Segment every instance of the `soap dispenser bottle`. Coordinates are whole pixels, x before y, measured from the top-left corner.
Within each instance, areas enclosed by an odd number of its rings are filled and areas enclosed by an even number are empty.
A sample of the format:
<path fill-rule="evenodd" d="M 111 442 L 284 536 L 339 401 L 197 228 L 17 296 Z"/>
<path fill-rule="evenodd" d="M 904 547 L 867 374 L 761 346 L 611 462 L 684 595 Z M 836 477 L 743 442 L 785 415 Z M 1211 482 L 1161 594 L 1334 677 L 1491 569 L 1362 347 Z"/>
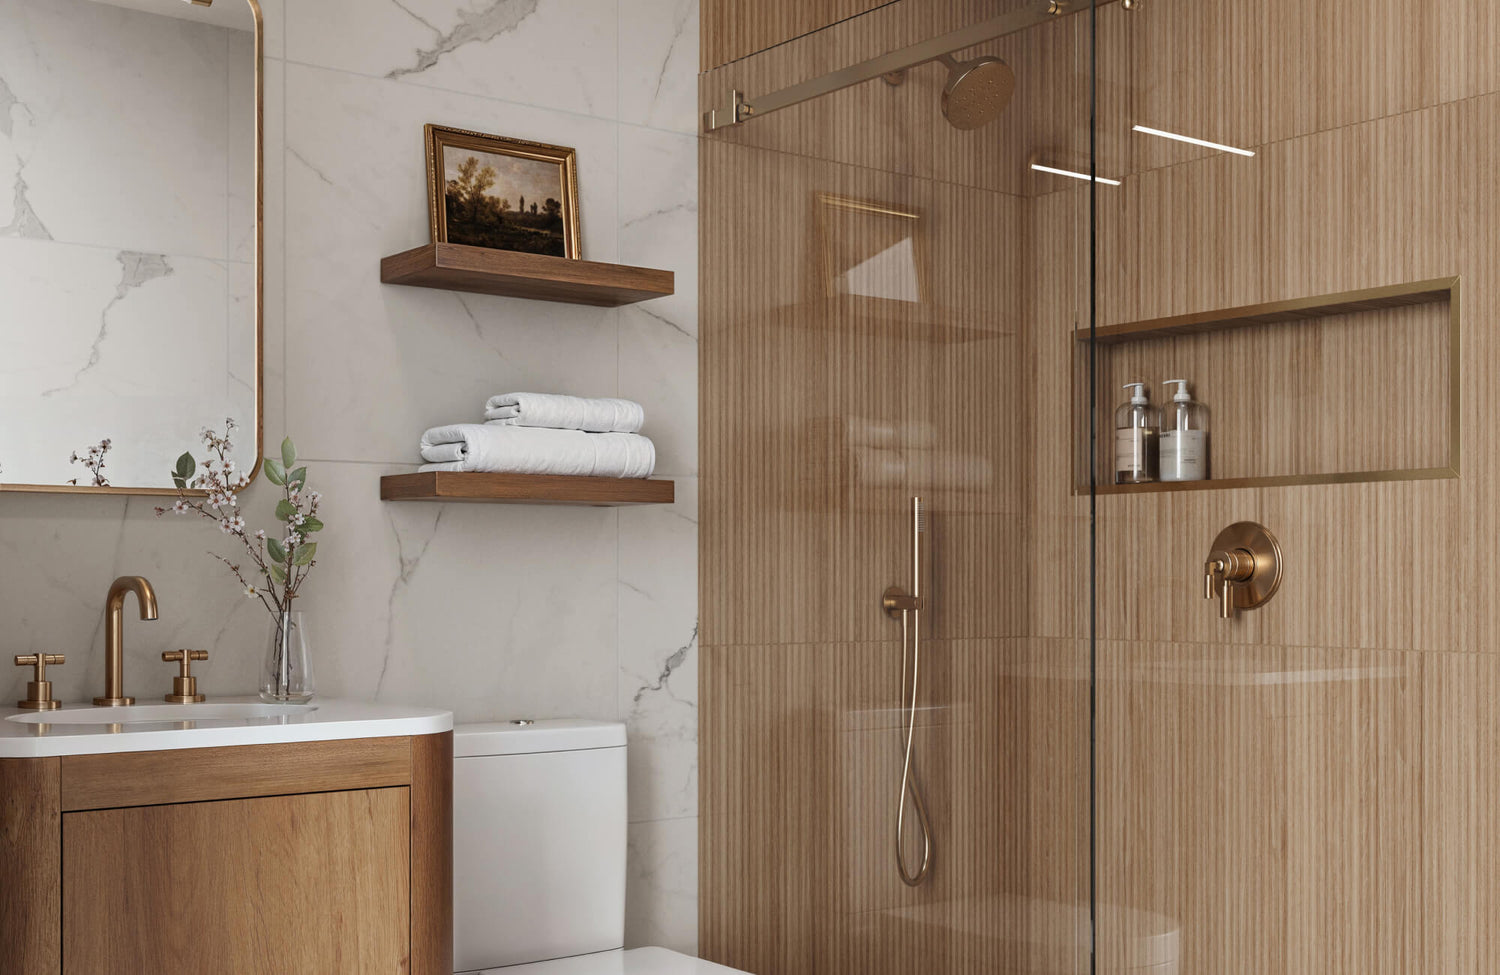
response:
<path fill-rule="evenodd" d="M 1124 389 L 1133 390 L 1131 398 L 1115 411 L 1115 484 L 1135 484 L 1153 482 L 1157 477 L 1157 439 L 1160 422 L 1159 411 L 1148 403 L 1145 382 L 1132 382 L 1124 385 Z"/>
<path fill-rule="evenodd" d="M 1160 433 L 1159 454 L 1160 480 L 1165 481 L 1192 481 L 1209 479 L 1209 409 L 1189 396 L 1187 380 L 1175 379 L 1166 381 L 1164 385 L 1176 384 L 1178 389 L 1165 409 Z"/>

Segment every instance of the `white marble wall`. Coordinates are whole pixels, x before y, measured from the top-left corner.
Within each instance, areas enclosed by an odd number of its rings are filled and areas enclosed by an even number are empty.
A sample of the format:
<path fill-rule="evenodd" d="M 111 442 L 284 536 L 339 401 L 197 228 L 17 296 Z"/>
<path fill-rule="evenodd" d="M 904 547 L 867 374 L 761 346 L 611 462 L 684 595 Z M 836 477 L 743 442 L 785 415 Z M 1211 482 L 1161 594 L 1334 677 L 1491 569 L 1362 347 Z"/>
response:
<path fill-rule="evenodd" d="M 267 438 L 294 436 L 326 501 L 318 570 L 306 590 L 323 692 L 451 707 L 459 720 L 574 715 L 627 720 L 631 739 L 629 943 L 696 946 L 696 384 L 696 142 L 697 3 L 690 0 L 263 0 L 267 15 Z M 157 584 L 162 620 L 126 623 L 127 688 L 142 698 L 165 692 L 172 669 L 156 658 L 164 647 L 203 646 L 213 655 L 201 671 L 209 694 L 247 691 L 265 641 L 267 623 L 204 553 L 223 538 L 208 524 L 154 519 L 151 500 L 0 495 L 0 613 L 7 635 L 2 651 L 65 650 L 69 664 L 50 672 L 66 700 L 92 695 L 102 676 L 101 604 L 111 577 L 140 571 Z M 422 124 L 435 122 L 578 147 L 584 257 L 672 268 L 678 295 L 617 311 L 379 285 L 378 258 L 427 241 Z M 491 505 L 385 504 L 377 500 L 380 474 L 411 469 L 416 438 L 427 425 L 472 417 L 485 395 L 516 388 L 627 396 L 644 402 L 662 476 L 677 479 L 677 504 L 621 509 Z M 259 482 L 246 498 L 252 522 L 269 520 L 268 486 Z M 4 693 L 20 694 L 19 670 Z"/>

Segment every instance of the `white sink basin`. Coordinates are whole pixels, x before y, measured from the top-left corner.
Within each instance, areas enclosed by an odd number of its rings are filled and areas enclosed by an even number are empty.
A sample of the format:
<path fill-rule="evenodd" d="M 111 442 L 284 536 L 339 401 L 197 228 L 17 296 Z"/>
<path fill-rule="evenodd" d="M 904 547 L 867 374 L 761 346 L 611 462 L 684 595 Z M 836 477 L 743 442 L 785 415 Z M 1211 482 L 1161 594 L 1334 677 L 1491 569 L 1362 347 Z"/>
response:
<path fill-rule="evenodd" d="M 58 710 L 49 712 L 34 712 L 11 715 L 6 720 L 20 723 L 58 725 L 134 725 L 146 723 L 220 720 L 241 721 L 248 719 L 274 719 L 308 714 L 316 709 L 316 704 L 215 703 L 206 702 L 194 704 L 164 704 Z"/>
<path fill-rule="evenodd" d="M 248 696 L 213 700 L 198 704 L 146 703 L 119 708 L 96 707 L 82 702 L 65 704 L 60 709 L 42 712 L 0 707 L 0 758 L 23 758 L 384 737 L 395 737 L 442 733 L 452 729 L 452 714 L 444 710 L 320 697 L 307 704 L 268 704 Z"/>

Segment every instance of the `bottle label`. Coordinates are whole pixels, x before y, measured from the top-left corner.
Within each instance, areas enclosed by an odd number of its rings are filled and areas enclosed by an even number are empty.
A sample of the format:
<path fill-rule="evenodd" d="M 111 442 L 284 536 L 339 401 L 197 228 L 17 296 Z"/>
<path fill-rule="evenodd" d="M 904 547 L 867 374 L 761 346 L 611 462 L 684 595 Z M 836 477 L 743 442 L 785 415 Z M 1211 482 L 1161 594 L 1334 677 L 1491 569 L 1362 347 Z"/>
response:
<path fill-rule="evenodd" d="M 1146 437 L 1144 429 L 1137 427 L 1116 429 L 1115 458 L 1115 470 L 1117 474 L 1123 473 L 1135 476 L 1144 476 L 1148 469 L 1146 447 Z"/>
<path fill-rule="evenodd" d="M 1170 430 L 1161 432 L 1160 443 L 1160 478 L 1164 481 L 1189 481 L 1206 479 L 1208 470 L 1208 437 L 1205 430 Z"/>

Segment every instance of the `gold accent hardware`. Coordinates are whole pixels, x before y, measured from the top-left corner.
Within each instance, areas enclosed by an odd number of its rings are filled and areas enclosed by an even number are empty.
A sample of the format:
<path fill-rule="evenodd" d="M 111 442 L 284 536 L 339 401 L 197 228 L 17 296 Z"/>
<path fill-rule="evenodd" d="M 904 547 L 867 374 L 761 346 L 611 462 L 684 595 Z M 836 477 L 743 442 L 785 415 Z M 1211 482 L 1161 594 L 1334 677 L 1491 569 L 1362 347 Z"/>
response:
<path fill-rule="evenodd" d="M 163 651 L 161 657 L 164 662 L 177 662 L 180 666 L 180 673 L 173 680 L 173 692 L 164 696 L 164 700 L 169 703 L 198 703 L 205 701 L 205 695 L 197 692 L 196 685 L 196 677 L 191 674 L 191 661 L 204 661 L 208 659 L 208 651 L 183 649 L 174 651 Z"/>
<path fill-rule="evenodd" d="M 734 88 L 715 96 L 702 117 L 705 133 L 740 124 L 751 118 L 761 116 L 899 71 L 936 61 L 943 56 L 1019 32 L 1062 15 L 1088 9 L 1088 5 L 1071 4 L 1063 0 L 1032 0 L 1022 6 L 980 22 L 752 99 Z"/>
<path fill-rule="evenodd" d="M 65 663 L 65 654 L 56 654 L 35 653 L 26 655 L 15 655 L 14 660 L 16 666 L 31 666 L 35 668 L 34 678 L 26 685 L 26 698 L 17 702 L 18 707 L 31 710 L 53 710 L 60 707 L 60 702 L 52 697 L 52 682 L 46 679 L 46 667 L 50 665 L 61 665 Z"/>
<path fill-rule="evenodd" d="M 904 755 L 896 821 L 895 849 L 898 872 L 906 886 L 919 886 L 928 875 L 932 865 L 934 846 L 932 828 L 913 758 L 916 711 L 918 699 L 922 614 L 928 607 L 927 592 L 930 588 L 930 549 L 926 508 L 921 497 L 912 497 L 912 557 L 913 591 L 909 594 L 894 584 L 882 594 L 881 607 L 890 617 L 899 619 L 901 624 L 902 676 L 900 692 L 901 707 L 906 711 L 906 727 L 904 731 Z M 908 796 L 916 814 L 922 849 L 920 863 L 914 871 L 908 871 L 903 843 Z M 908 659 L 910 663 L 910 680 L 908 684 Z M 908 636 L 911 650 L 908 658 Z"/>
<path fill-rule="evenodd" d="M 1092 339 L 1099 349 L 1116 344 L 1268 324 L 1292 324 L 1300 321 L 1355 312 L 1423 304 L 1448 303 L 1447 339 L 1450 368 L 1446 401 L 1449 431 L 1446 462 L 1436 467 L 1257 476 L 1139 484 L 1097 484 L 1097 495 L 1164 493 L 1268 487 L 1444 479 L 1458 478 L 1461 473 L 1462 411 L 1459 364 L 1462 360 L 1461 331 L 1461 275 L 1445 277 L 1159 318 L 1128 323 L 1076 329 L 1073 334 L 1080 349 L 1087 349 Z M 1074 494 L 1089 494 L 1086 453 L 1075 475 Z M 1086 410 L 1079 412 L 1088 397 L 1075 392 L 1075 423 L 1086 429 Z"/>
<path fill-rule="evenodd" d="M 1255 522 L 1237 522 L 1224 529 L 1214 540 L 1211 552 L 1204 566 L 1204 599 L 1219 599 L 1219 616 L 1224 619 L 1232 619 L 1236 609 L 1242 610 L 1260 607 L 1276 593 L 1282 579 L 1282 558 L 1279 543 L 1269 530 Z"/>
<path fill-rule="evenodd" d="M 105 695 L 93 699 L 94 706 L 127 706 L 135 703 L 134 698 L 126 696 L 123 691 L 123 603 L 125 595 L 132 592 L 136 594 L 142 621 L 158 619 L 156 596 L 151 585 L 143 576 L 123 576 L 116 579 L 109 589 L 106 602 L 105 663 Z"/>

